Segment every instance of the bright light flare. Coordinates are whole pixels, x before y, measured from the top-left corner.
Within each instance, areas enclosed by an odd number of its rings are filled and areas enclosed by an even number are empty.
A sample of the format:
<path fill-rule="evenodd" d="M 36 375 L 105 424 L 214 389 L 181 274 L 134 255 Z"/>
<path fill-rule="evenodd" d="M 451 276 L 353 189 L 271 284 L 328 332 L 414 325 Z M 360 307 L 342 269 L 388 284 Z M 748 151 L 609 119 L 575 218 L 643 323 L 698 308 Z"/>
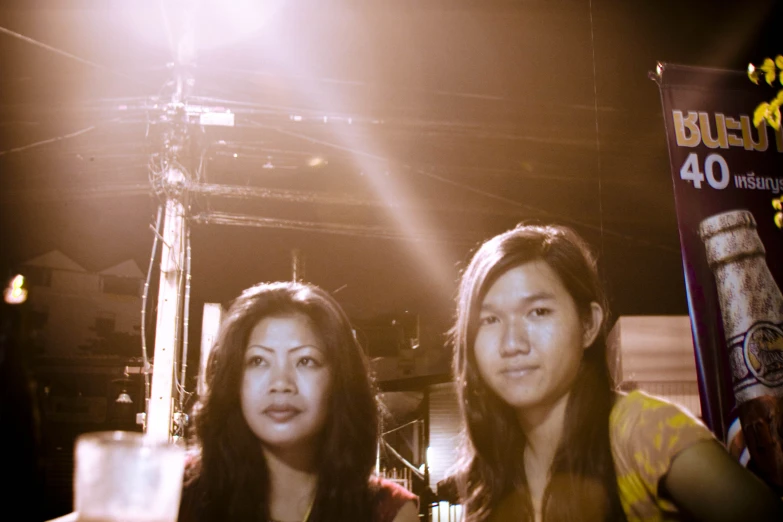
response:
<path fill-rule="evenodd" d="M 324 125 L 331 126 L 331 139 L 324 140 L 316 139 L 304 129 L 300 132 L 287 132 L 292 136 L 298 136 L 304 141 L 316 142 L 323 146 L 349 154 L 354 167 L 365 175 L 365 182 L 380 201 L 388 204 L 391 218 L 402 236 L 413 240 L 400 244 L 420 265 L 422 270 L 444 298 L 451 299 L 454 281 L 453 265 L 442 244 L 435 241 L 422 240 L 422 233 L 436 230 L 425 208 L 417 208 L 413 203 L 418 200 L 415 186 L 407 181 L 407 177 L 390 171 L 389 159 L 382 143 L 370 133 L 363 133 L 353 127 L 353 119 L 344 115 L 321 115 Z M 284 77 L 299 79 L 295 88 L 310 100 L 312 106 L 320 108 L 324 112 L 331 112 L 332 108 L 348 106 L 338 90 L 322 89 L 323 83 L 315 80 L 314 72 L 323 68 L 322 64 L 312 63 L 303 38 L 294 31 L 289 30 L 284 23 L 269 24 L 264 34 L 264 45 L 268 52 L 266 56 L 274 66 L 279 66 Z M 322 19 L 323 24 L 338 24 L 344 19 L 332 13 L 333 18 Z M 302 114 L 290 113 L 289 118 L 293 123 L 307 120 Z M 383 124 L 383 120 L 374 120 L 374 124 Z"/>
<path fill-rule="evenodd" d="M 327 162 L 323 157 L 321 157 L 315 156 L 317 157 L 313 157 L 308 160 L 308 166 L 312 168 L 315 168 L 324 166 L 328 163 Z"/>
<path fill-rule="evenodd" d="M 25 279 L 23 275 L 20 274 L 15 276 L 9 281 L 8 285 L 4 290 L 4 299 L 7 304 L 19 304 L 23 303 L 27 300 L 28 292 L 24 287 Z"/>
<path fill-rule="evenodd" d="M 118 9 L 118 15 L 122 16 L 131 34 L 145 44 L 154 48 L 168 48 L 174 60 L 187 62 L 198 58 L 197 51 L 221 48 L 264 34 L 265 28 L 277 18 L 286 3 L 282 0 L 162 0 L 159 2 L 139 5 L 135 2 L 128 2 Z"/>

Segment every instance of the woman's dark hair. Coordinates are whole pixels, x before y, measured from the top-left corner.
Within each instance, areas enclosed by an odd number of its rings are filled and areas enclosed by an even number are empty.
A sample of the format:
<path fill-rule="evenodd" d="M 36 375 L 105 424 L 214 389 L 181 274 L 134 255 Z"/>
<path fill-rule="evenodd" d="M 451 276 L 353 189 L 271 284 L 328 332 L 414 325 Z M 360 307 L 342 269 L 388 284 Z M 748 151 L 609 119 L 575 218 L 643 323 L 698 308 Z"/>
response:
<path fill-rule="evenodd" d="M 195 415 L 195 432 L 200 453 L 186 469 L 185 485 L 198 490 L 200 520 L 268 520 L 269 476 L 259 440 L 250 429 L 241 411 L 240 390 L 244 368 L 244 355 L 252 328 L 264 317 L 300 313 L 311 319 L 321 337 L 332 372 L 329 412 L 318 452 L 318 486 L 309 521 L 369 520 L 370 516 L 370 494 L 368 482 L 375 460 L 379 428 L 375 391 L 362 350 L 356 341 L 348 319 L 338 303 L 324 291 L 313 285 L 291 282 L 258 284 L 246 290 L 234 301 L 221 325 L 219 336 L 209 357 L 206 373 L 207 393 L 200 399 Z"/>
<path fill-rule="evenodd" d="M 522 457 L 526 441 L 513 410 L 490 389 L 479 375 L 474 350 L 480 306 L 488 290 L 497 278 L 512 268 L 533 261 L 543 261 L 555 272 L 575 302 L 580 315 L 586 320 L 590 317 L 592 302 L 596 302 L 608 313 L 605 295 L 598 275 L 595 258 L 582 238 L 567 227 L 522 225 L 486 241 L 477 251 L 462 276 L 457 299 L 457 318 L 451 334 L 455 349 L 454 370 L 462 416 L 466 430 L 459 481 L 468 521 L 499 520 L 508 508 L 515 512 L 515 520 L 534 520 L 534 515 Z M 609 417 L 613 402 L 614 388 L 607 361 L 607 321 L 605 317 L 596 340 L 585 351 L 577 377 L 569 395 L 562 438 L 554 458 L 542 504 L 542 518 L 548 522 L 625 520 L 619 498 L 609 436 Z"/>

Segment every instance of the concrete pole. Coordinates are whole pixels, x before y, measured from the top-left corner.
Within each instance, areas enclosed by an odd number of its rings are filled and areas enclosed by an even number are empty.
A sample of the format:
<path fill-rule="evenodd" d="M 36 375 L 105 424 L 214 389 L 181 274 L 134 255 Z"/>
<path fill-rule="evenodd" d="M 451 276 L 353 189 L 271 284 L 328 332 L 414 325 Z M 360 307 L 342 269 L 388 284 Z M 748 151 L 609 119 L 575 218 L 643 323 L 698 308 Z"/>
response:
<path fill-rule="evenodd" d="M 166 189 L 166 202 L 163 232 L 155 343 L 151 392 L 147 410 L 146 435 L 162 440 L 173 441 L 173 412 L 177 391 L 174 386 L 175 380 L 175 364 L 179 347 L 178 334 L 181 330 L 181 318 L 179 312 L 182 308 L 180 292 L 182 285 L 185 238 L 189 237 L 186 229 L 185 210 L 182 197 L 188 177 L 186 172 L 182 171 L 177 158 L 185 153 L 184 136 L 177 124 L 187 124 L 184 105 L 192 79 L 187 71 L 195 59 L 195 16 L 196 2 L 187 1 L 175 6 L 176 14 L 172 19 L 176 26 L 169 26 L 174 46 L 175 87 L 168 113 L 174 126 L 167 136 L 165 156 L 166 162 L 163 184 Z M 185 374 L 183 365 L 183 379 Z"/>
<path fill-rule="evenodd" d="M 147 435 L 162 440 L 171 440 L 172 426 L 172 412 L 174 396 L 174 380 L 177 324 L 179 304 L 179 293 L 181 268 L 179 264 L 181 256 L 183 232 L 185 224 L 183 204 L 175 198 L 168 198 L 166 204 L 162 242 L 161 263 L 153 369 L 152 386 L 147 419 Z M 184 175 L 175 169 L 168 175 L 174 177 Z"/>

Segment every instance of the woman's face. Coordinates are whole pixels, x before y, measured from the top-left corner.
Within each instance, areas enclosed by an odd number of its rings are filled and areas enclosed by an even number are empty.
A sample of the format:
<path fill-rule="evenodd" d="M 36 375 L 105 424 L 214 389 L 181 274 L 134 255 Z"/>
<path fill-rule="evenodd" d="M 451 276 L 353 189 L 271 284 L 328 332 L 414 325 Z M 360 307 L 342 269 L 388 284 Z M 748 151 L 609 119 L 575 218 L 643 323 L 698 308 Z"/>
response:
<path fill-rule="evenodd" d="M 474 353 L 480 375 L 488 387 L 518 412 L 539 408 L 546 408 L 566 397 L 578 373 L 584 349 L 593 342 L 602 318 L 601 307 L 594 303 L 592 309 L 593 315 L 590 319 L 598 324 L 584 324 L 574 300 L 552 268 L 545 261 L 535 260 L 512 268 L 498 277 L 489 289 L 481 305 L 478 330 L 474 345 Z"/>
<path fill-rule="evenodd" d="M 312 321 L 303 313 L 264 317 L 254 327 L 250 334 L 244 357 L 244 366 L 240 396 L 243 415 L 252 432 L 269 448 L 289 449 L 302 445 L 312 444 L 323 430 L 328 413 L 328 398 L 331 386 L 332 372 L 326 353 L 326 348 Z"/>

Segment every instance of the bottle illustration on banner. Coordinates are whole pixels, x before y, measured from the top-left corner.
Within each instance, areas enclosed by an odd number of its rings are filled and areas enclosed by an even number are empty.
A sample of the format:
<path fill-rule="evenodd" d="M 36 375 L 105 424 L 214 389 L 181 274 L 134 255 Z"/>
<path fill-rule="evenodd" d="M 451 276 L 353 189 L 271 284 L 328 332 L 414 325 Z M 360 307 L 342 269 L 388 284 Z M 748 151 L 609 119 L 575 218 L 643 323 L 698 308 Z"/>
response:
<path fill-rule="evenodd" d="M 744 439 L 750 454 L 752 469 L 772 487 L 783 493 L 783 296 L 770 271 L 765 258 L 766 251 L 756 229 L 756 222 L 752 214 L 745 210 L 736 210 L 712 216 L 702 221 L 699 227 L 699 235 L 704 243 L 708 263 L 714 275 L 732 375 L 732 384 Z"/>

